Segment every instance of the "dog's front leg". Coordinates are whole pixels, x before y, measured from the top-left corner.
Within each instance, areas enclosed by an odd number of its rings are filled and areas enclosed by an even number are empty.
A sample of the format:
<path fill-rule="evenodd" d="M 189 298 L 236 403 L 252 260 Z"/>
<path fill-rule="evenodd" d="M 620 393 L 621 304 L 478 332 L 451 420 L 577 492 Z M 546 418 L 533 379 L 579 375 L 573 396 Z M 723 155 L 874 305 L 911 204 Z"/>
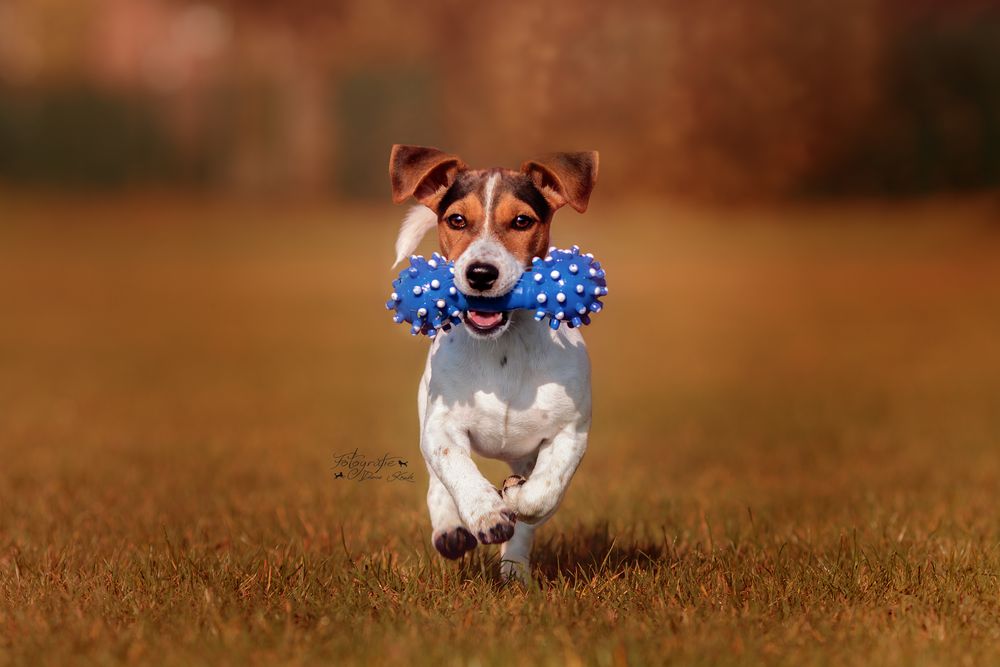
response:
<path fill-rule="evenodd" d="M 483 477 L 471 457 L 471 444 L 466 427 L 449 426 L 446 418 L 431 412 L 427 416 L 421 440 L 421 450 L 429 467 L 451 495 L 461 519 L 470 532 L 483 544 L 505 543 L 513 535 L 516 517 L 495 487 Z"/>
<path fill-rule="evenodd" d="M 508 505 L 516 512 L 518 519 L 529 524 L 536 524 L 546 519 L 557 509 L 574 474 L 586 450 L 589 425 L 589 418 L 568 425 L 554 437 L 539 448 L 534 468 L 527 479 L 515 475 L 505 480 L 502 494 Z"/>

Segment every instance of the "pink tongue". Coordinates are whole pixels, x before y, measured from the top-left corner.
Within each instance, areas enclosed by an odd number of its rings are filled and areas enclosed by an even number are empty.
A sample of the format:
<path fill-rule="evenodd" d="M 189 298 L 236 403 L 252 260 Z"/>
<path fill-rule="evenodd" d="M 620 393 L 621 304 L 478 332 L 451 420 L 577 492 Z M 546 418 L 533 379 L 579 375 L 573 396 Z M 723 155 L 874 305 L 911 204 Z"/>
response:
<path fill-rule="evenodd" d="M 478 327 L 485 329 L 495 326 L 502 320 L 502 313 L 487 313 L 469 310 L 468 312 L 468 316 L 471 322 Z"/>

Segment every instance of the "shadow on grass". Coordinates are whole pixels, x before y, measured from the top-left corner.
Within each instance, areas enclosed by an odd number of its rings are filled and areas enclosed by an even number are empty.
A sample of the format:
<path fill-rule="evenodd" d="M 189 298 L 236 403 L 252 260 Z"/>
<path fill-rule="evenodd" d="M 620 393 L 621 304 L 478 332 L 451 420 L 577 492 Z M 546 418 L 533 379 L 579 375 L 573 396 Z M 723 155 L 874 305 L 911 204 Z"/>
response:
<path fill-rule="evenodd" d="M 596 575 L 608 577 L 630 570 L 651 570 L 663 566 L 666 551 L 661 540 L 634 530 L 613 532 L 607 522 L 591 525 L 581 525 L 565 531 L 548 535 L 543 530 L 532 551 L 532 574 L 537 581 L 551 583 L 566 579 L 592 578 Z M 459 570 L 463 579 L 483 579 L 503 586 L 499 571 L 500 559 L 499 550 L 478 548 L 462 560 Z"/>

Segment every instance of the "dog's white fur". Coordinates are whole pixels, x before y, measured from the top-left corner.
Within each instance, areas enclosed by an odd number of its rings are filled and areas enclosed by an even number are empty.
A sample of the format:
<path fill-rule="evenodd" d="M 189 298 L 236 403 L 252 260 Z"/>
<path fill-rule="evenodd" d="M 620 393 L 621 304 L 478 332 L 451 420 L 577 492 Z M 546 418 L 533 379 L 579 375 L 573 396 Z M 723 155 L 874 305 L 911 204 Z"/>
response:
<path fill-rule="evenodd" d="M 590 363 L 580 331 L 563 327 L 556 331 L 533 319 L 529 311 L 512 311 L 505 329 L 487 339 L 462 326 L 437 336 L 432 343 L 418 393 L 418 409 L 421 427 L 420 445 L 431 478 L 427 499 L 435 537 L 463 525 L 475 536 L 509 520 L 504 514 L 512 509 L 517 516 L 513 537 L 502 545 L 502 576 L 527 580 L 534 529 L 555 512 L 585 452 L 591 419 Z M 491 293 L 502 294 L 512 288 L 523 270 L 516 258 L 491 235 L 487 227 L 456 261 L 456 282 L 461 290 L 467 263 L 488 260 L 497 265 L 501 272 Z M 502 494 L 481 474 L 471 457 L 473 453 L 509 463 L 513 473 L 528 479 L 525 483 L 505 489 Z M 409 223 L 413 210 L 401 228 L 397 249 L 417 246 L 417 222 Z"/>
<path fill-rule="evenodd" d="M 435 212 L 423 205 L 417 205 L 410 208 L 402 222 L 395 246 L 396 257 L 393 266 L 397 264 L 413 254 L 423 237 L 436 226 L 438 220 Z"/>

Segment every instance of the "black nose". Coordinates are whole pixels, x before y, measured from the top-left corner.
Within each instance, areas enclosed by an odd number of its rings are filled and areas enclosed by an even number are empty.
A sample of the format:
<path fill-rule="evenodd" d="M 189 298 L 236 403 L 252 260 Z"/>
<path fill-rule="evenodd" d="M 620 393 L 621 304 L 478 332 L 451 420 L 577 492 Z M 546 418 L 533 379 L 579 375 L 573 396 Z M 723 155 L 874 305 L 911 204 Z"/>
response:
<path fill-rule="evenodd" d="M 499 276 L 499 272 L 498 268 L 491 264 L 481 263 L 473 263 L 467 268 L 466 277 L 469 283 L 472 288 L 481 291 L 489 290 L 493 285 Z"/>

